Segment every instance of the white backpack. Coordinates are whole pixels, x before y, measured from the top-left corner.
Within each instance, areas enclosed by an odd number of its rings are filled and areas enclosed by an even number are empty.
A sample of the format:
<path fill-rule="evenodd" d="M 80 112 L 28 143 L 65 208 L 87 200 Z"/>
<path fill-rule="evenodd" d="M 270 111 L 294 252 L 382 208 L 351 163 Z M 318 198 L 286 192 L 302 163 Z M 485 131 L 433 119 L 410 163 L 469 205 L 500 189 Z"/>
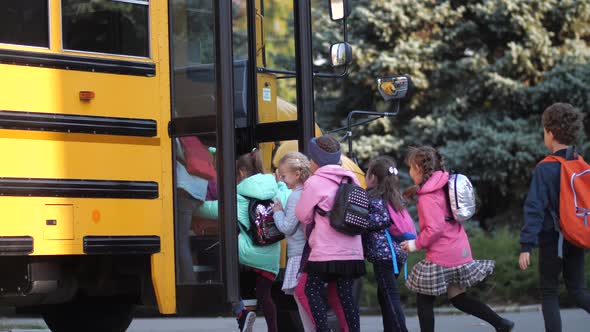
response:
<path fill-rule="evenodd" d="M 451 174 L 448 183 L 448 195 L 450 208 L 454 219 L 456 221 L 462 222 L 470 219 L 476 213 L 476 203 L 474 187 L 468 178 L 462 174 Z"/>

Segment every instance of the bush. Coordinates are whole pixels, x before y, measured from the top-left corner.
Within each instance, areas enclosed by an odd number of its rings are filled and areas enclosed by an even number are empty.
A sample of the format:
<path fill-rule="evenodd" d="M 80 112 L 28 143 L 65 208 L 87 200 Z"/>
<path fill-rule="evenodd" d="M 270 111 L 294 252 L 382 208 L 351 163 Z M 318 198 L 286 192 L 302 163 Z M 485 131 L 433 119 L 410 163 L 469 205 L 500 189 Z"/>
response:
<path fill-rule="evenodd" d="M 540 303 L 538 264 L 538 255 L 537 250 L 533 251 L 531 266 L 525 271 L 521 271 L 518 265 L 518 256 L 520 252 L 519 235 L 519 230 L 502 227 L 492 233 L 486 233 L 472 223 L 465 223 L 470 240 L 474 259 L 490 259 L 496 262 L 494 274 L 478 285 L 469 290 L 470 295 L 477 297 L 489 304 L 496 305 L 520 305 Z M 363 285 L 363 293 L 361 297 L 361 305 L 370 308 L 379 308 L 376 291 L 376 286 L 371 264 L 367 264 L 367 273 Z M 415 307 L 416 296 L 405 287 L 403 276 L 398 279 L 401 301 L 405 307 Z M 560 298 L 563 306 L 574 306 L 574 303 L 570 300 L 562 283 L 560 291 Z M 411 254 L 408 263 L 409 269 L 424 257 L 424 251 Z M 590 287 L 590 255 L 586 255 L 585 273 L 588 287 Z M 441 296 L 438 300 L 439 304 L 448 303 L 445 296 Z"/>

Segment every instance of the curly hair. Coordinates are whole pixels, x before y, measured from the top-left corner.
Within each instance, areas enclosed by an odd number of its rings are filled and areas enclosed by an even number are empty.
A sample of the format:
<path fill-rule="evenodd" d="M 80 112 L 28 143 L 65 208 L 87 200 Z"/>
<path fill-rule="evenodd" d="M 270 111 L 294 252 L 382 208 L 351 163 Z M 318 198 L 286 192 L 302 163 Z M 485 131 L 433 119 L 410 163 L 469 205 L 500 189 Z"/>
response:
<path fill-rule="evenodd" d="M 289 152 L 282 157 L 279 162 L 279 166 L 284 164 L 292 171 L 299 171 L 300 173 L 299 179 L 300 179 L 302 183 L 306 181 L 311 175 L 310 162 L 308 158 L 303 154 L 299 152 Z"/>
<path fill-rule="evenodd" d="M 407 188 L 404 192 L 404 196 L 408 199 L 415 199 L 417 190 L 427 182 L 434 172 L 439 171 L 445 171 L 444 159 L 437 149 L 430 146 L 423 146 L 419 147 L 410 147 L 408 155 L 406 158 L 406 162 L 408 166 L 414 166 L 418 168 L 422 171 L 423 178 L 421 183 Z"/>
<path fill-rule="evenodd" d="M 555 103 L 547 108 L 543 113 L 542 118 L 542 124 L 545 129 L 553 134 L 555 140 L 560 143 L 566 145 L 574 145 L 578 138 L 583 125 L 582 120 L 583 116 L 570 104 L 566 103 Z"/>
<path fill-rule="evenodd" d="M 340 145 L 339 143 L 334 137 L 325 135 L 324 136 L 318 137 L 316 140 L 316 144 L 323 150 L 329 153 L 333 153 L 339 151 L 340 149 Z"/>

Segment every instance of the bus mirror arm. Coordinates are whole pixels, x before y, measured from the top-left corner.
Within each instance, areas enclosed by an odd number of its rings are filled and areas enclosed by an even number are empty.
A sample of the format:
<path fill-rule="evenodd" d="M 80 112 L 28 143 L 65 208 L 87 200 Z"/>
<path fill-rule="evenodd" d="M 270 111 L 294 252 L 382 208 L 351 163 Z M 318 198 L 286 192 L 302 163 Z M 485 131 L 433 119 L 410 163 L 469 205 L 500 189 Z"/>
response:
<path fill-rule="evenodd" d="M 340 73 L 330 73 L 314 72 L 313 75 L 314 77 L 323 78 L 343 78 L 347 76 L 348 74 L 349 69 L 349 65 L 345 65 L 343 71 Z"/>
<path fill-rule="evenodd" d="M 346 129 L 347 131 L 340 141 L 348 140 L 348 157 L 354 162 L 358 164 L 358 161 L 356 157 L 353 152 L 352 145 L 352 128 L 358 126 L 365 124 L 384 117 L 389 117 L 397 115 L 399 111 L 399 101 L 397 101 L 394 106 L 394 112 L 380 112 L 374 111 L 354 110 L 348 113 L 347 122 L 347 126 L 339 129 Z M 373 118 L 367 119 L 357 123 L 353 124 L 351 119 L 356 115 L 363 115 L 374 116 Z M 330 131 L 333 132 L 340 131 L 338 130 Z"/>
<path fill-rule="evenodd" d="M 272 69 L 261 67 L 257 68 L 258 73 L 269 73 L 283 75 L 276 78 L 279 79 L 287 79 L 296 77 L 296 73 L 295 71 L 276 69 Z M 314 71 L 313 76 L 320 78 L 342 78 L 348 75 L 349 66 L 346 65 L 341 73 L 325 73 Z"/>

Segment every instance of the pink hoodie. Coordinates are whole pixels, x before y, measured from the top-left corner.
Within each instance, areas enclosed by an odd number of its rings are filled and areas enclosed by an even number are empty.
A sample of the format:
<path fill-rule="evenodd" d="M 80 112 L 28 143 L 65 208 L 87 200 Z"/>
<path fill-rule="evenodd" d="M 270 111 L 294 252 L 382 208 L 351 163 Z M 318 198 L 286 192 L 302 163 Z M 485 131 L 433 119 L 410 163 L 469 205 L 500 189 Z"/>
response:
<path fill-rule="evenodd" d="M 444 187 L 447 183 L 449 178 L 449 174 L 442 171 L 436 171 L 418 191 L 418 200 L 417 207 L 419 219 L 420 232 L 415 243 L 417 249 L 426 249 L 426 260 L 445 267 L 452 267 L 461 265 L 469 262 L 473 260 L 467 235 L 461 223 L 459 222 L 452 223 L 445 221 L 445 217 L 450 215 L 446 203 Z"/>
<path fill-rule="evenodd" d="M 315 226 L 308 240 L 311 250 L 309 261 L 364 260 L 362 244 L 362 239 L 360 235 L 350 236 L 344 234 L 337 231 L 330 226 L 329 218 L 315 213 L 315 207 L 318 206 L 325 211 L 330 211 L 333 206 L 336 194 L 343 177 L 347 176 L 353 179 L 354 183 L 359 185 L 357 178 L 352 172 L 336 165 L 327 165 L 320 168 L 305 182 L 303 191 L 295 209 L 295 213 L 300 222 L 305 224 L 309 224 L 315 221 Z"/>

